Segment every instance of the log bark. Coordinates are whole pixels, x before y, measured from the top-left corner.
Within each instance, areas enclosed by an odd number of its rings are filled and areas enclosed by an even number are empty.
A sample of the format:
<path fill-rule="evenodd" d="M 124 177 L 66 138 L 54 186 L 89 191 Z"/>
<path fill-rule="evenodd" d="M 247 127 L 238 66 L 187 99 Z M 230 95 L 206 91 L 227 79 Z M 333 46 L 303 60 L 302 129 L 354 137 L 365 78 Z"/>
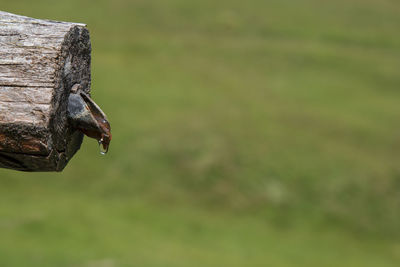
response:
<path fill-rule="evenodd" d="M 67 115 L 68 96 L 73 85 L 79 83 L 85 92 L 89 93 L 91 81 L 90 67 L 91 55 L 91 44 L 88 30 L 84 24 L 34 19 L 0 11 L 0 167 L 24 171 L 61 171 L 80 147 L 83 137 L 82 133 L 75 130 L 68 124 Z"/>

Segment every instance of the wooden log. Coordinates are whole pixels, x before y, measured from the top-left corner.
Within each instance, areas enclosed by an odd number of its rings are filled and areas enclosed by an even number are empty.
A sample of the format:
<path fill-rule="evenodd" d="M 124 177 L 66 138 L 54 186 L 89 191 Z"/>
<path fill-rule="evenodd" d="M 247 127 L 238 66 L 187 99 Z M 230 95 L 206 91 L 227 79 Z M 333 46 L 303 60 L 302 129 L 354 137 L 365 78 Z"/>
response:
<path fill-rule="evenodd" d="M 90 69 L 91 55 L 91 44 L 88 30 L 84 24 L 34 19 L 0 11 L 0 167 L 24 171 L 61 171 L 80 147 L 83 137 L 82 133 L 73 129 L 68 123 L 67 114 L 68 96 L 73 85 L 79 83 L 85 92 L 89 94 L 91 79 Z"/>

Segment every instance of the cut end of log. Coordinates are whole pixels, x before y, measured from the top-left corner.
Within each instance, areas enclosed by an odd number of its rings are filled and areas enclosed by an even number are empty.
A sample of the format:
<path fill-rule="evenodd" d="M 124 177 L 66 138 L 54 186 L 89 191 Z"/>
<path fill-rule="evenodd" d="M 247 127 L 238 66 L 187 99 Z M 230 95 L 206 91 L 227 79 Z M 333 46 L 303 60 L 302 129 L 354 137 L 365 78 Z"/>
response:
<path fill-rule="evenodd" d="M 90 65 L 91 59 L 91 44 L 88 30 L 84 24 L 33 19 L 0 11 L 0 167 L 23 171 L 61 171 L 81 146 L 83 135 L 68 124 L 67 114 L 68 98 L 73 84 L 80 84 L 86 93 L 90 93 L 91 77 Z"/>

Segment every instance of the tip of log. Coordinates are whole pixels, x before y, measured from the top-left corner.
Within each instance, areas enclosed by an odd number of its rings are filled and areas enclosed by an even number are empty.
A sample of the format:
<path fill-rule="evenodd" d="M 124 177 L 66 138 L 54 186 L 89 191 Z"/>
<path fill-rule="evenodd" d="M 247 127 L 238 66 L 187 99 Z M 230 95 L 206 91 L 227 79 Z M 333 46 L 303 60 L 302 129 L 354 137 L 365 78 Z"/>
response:
<path fill-rule="evenodd" d="M 61 171 L 80 147 L 84 136 L 70 127 L 67 118 L 67 107 L 70 90 L 74 84 L 79 83 L 89 94 L 91 82 L 90 66 L 91 60 L 91 46 L 89 32 L 85 24 L 35 19 L 0 11 L 0 157 L 0 167 L 24 171 Z"/>

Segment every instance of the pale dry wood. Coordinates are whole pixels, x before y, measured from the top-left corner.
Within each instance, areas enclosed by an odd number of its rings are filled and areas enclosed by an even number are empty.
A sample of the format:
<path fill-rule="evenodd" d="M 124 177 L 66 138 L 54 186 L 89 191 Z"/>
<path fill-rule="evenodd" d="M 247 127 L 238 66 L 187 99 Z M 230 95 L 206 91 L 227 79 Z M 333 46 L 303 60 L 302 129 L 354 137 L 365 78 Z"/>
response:
<path fill-rule="evenodd" d="M 75 83 L 80 83 L 87 93 L 90 89 L 90 56 L 91 48 L 88 30 L 84 24 L 41 20 L 12 14 L 0 11 L 0 167 L 29 171 L 59 171 L 63 169 L 68 161 L 79 148 L 82 140 L 82 135 L 69 127 L 66 114 L 69 91 Z"/>

